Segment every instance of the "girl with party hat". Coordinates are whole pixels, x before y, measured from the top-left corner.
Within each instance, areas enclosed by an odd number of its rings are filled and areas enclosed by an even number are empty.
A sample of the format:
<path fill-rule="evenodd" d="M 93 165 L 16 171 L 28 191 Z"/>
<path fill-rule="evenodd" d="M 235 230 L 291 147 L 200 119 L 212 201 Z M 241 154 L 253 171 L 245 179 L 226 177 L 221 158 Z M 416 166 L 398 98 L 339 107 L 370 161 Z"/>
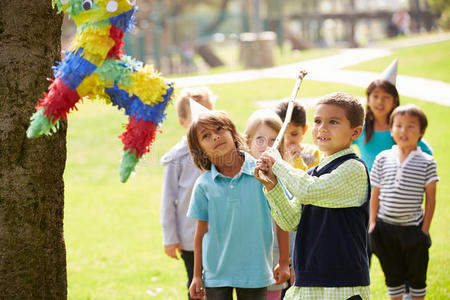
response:
<path fill-rule="evenodd" d="M 396 86 L 396 81 L 398 66 L 398 59 L 395 59 L 378 78 L 370 83 L 366 91 L 367 99 L 365 121 L 362 134 L 354 143 L 359 149 L 361 157 L 370 171 L 376 156 L 382 151 L 390 148 L 394 145 L 394 141 L 390 133 L 389 120 L 391 114 L 394 109 L 400 105 L 399 95 Z M 428 154 L 432 155 L 432 149 L 425 141 L 421 139 L 418 144 L 423 151 Z"/>

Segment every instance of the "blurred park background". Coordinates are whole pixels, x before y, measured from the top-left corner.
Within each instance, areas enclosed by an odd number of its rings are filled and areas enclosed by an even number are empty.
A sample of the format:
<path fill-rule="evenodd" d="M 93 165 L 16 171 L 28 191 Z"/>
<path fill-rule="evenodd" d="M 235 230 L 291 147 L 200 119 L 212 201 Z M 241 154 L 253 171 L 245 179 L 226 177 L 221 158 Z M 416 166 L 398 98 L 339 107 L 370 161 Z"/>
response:
<path fill-rule="evenodd" d="M 443 30 L 450 28 L 450 8 L 447 0 L 207 0 L 203 1 L 193 0 L 138 0 L 139 11 L 136 15 L 136 27 L 125 38 L 125 50 L 127 54 L 147 63 L 151 63 L 164 74 L 174 74 L 200 72 L 216 67 L 270 67 L 276 63 L 276 56 L 281 52 L 301 51 L 314 48 L 361 47 L 374 45 L 377 41 L 389 37 Z M 75 33 L 75 25 L 66 17 L 63 29 L 63 49 L 67 49 Z M 231 51 L 235 55 L 231 58 L 224 57 L 223 53 Z"/>
<path fill-rule="evenodd" d="M 448 89 L 450 84 L 450 39 L 447 31 L 449 24 L 449 2 L 445 0 L 337 0 L 323 1 L 301 0 L 212 0 L 206 1 L 156 0 L 150 1 L 138 0 L 139 10 L 136 28 L 126 36 L 126 53 L 154 65 L 165 75 L 177 82 L 183 77 L 192 79 L 184 85 L 199 86 L 206 84 L 205 78 L 221 74 L 229 78 L 238 76 L 231 72 L 282 66 L 294 63 L 307 63 L 314 59 L 333 57 L 345 49 L 387 48 L 388 52 L 383 56 L 345 67 L 349 71 L 358 71 L 380 73 L 395 57 L 399 58 L 399 75 L 405 77 L 398 84 L 405 82 L 401 93 L 401 104 L 412 103 L 419 105 L 429 117 L 429 126 L 424 138 L 434 147 L 440 181 L 437 190 L 437 207 L 431 230 L 433 245 L 430 249 L 427 299 L 450 299 L 450 263 L 448 251 L 450 237 L 446 221 L 450 212 L 450 160 L 447 154 L 450 150 L 450 97 L 439 90 L 426 90 L 424 94 L 441 93 L 443 102 L 439 104 L 427 101 L 418 96 L 407 95 L 408 88 L 405 79 L 421 77 Z M 67 162 L 64 175 L 65 187 L 65 206 L 64 229 L 67 253 L 68 299 L 187 299 L 186 278 L 183 262 L 170 259 L 164 254 L 159 216 L 162 170 L 158 159 L 182 137 L 185 132 L 178 124 L 174 105 L 170 106 L 167 116 L 155 143 L 126 184 L 120 184 L 117 167 L 122 153 L 120 140 L 116 138 L 123 130 L 126 118 L 114 108 L 95 102 L 86 101 L 69 117 L 67 139 Z M 296 78 L 265 78 L 257 77 L 252 80 L 209 84 L 212 91 L 219 96 L 216 107 L 229 112 L 240 131 L 244 130 L 248 116 L 265 102 L 289 97 Z M 366 85 L 345 84 L 331 81 L 312 80 L 307 77 L 297 98 L 306 104 L 310 124 L 314 106 L 306 99 L 315 99 L 329 92 L 342 91 L 351 93 L 364 101 Z M 371 271 L 371 299 L 387 299 L 387 291 L 378 261 L 374 256 Z M 75 29 L 69 19 L 63 27 L 63 49 L 67 49 Z M 407 13 L 407 26 L 396 25 L 394 15 Z M 310 131 L 304 140 L 311 143 Z"/>

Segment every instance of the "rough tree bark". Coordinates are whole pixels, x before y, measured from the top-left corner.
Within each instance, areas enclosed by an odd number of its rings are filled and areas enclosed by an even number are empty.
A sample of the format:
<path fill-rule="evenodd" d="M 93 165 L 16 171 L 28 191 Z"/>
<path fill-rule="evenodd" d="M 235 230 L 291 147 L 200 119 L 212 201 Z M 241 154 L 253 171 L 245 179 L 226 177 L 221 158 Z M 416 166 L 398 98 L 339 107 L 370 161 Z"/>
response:
<path fill-rule="evenodd" d="M 66 157 L 66 123 L 62 122 L 60 130 L 50 138 L 46 136 L 31 140 L 26 138 L 26 131 L 36 103 L 49 84 L 46 78 L 52 76 L 51 66 L 60 58 L 60 41 L 62 18 L 51 6 L 51 0 L 0 0 L 0 198 L 0 299 L 67 299 L 66 258 L 63 229 L 64 187 L 63 176 Z"/>

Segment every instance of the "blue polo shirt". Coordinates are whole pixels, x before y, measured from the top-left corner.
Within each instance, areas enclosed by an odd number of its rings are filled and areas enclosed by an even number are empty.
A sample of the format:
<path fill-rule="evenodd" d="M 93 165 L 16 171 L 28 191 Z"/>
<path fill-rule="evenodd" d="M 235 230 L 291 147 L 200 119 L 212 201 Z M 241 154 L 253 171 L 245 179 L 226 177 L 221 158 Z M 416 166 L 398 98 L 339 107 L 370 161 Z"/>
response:
<path fill-rule="evenodd" d="M 195 184 L 188 213 L 188 217 L 209 222 L 209 230 L 204 236 L 202 243 L 202 256 L 204 284 L 207 287 L 219 287 L 226 286 L 246 288 L 256 288 L 269 286 L 274 283 L 272 269 L 272 251 L 273 239 L 270 207 L 263 193 L 262 184 L 255 179 L 253 175 L 255 164 L 255 159 L 245 152 L 245 160 L 240 172 L 233 178 L 222 175 L 213 164 L 211 169 L 200 176 Z"/>

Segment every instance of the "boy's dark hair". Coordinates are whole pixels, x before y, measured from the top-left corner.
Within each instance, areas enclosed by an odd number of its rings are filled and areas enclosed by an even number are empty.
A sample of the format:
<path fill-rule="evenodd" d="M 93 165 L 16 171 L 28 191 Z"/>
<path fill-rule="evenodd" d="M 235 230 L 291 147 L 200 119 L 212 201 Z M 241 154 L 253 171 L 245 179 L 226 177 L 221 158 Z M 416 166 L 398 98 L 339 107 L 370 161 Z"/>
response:
<path fill-rule="evenodd" d="M 392 114 L 391 112 L 389 123 L 391 129 L 392 128 L 395 117 L 399 115 L 403 115 L 408 114 L 410 115 L 418 118 L 420 125 L 420 129 L 422 134 L 424 134 L 428 124 L 426 115 L 425 114 L 419 107 L 413 104 L 407 104 L 405 105 L 399 106 L 393 110 Z"/>
<path fill-rule="evenodd" d="M 350 122 L 351 129 L 358 126 L 362 126 L 364 121 L 364 109 L 361 103 L 353 96 L 347 93 L 339 92 L 334 93 L 328 94 L 319 99 L 317 105 L 324 104 L 328 104 L 335 105 L 342 108 L 345 112 L 346 117 Z"/>
<path fill-rule="evenodd" d="M 219 111 L 209 111 L 201 114 L 197 119 L 192 121 L 187 133 L 187 139 L 192 159 L 197 167 L 202 170 L 211 170 L 211 162 L 207 156 L 201 148 L 197 135 L 197 130 L 199 126 L 210 127 L 215 127 L 219 126 L 226 130 L 230 130 L 237 150 L 247 150 L 246 144 L 243 138 L 237 130 L 229 115 L 225 112 Z"/>
<path fill-rule="evenodd" d="M 291 120 L 291 122 L 298 126 L 300 126 L 304 127 L 306 124 L 306 113 L 304 108 L 299 102 L 295 100 L 293 106 L 293 110 Z M 289 99 L 285 99 L 280 101 L 274 109 L 275 111 L 283 122 L 285 121 L 287 109 L 289 103 Z"/>
<path fill-rule="evenodd" d="M 389 122 L 391 113 L 395 108 L 399 106 L 400 102 L 399 101 L 399 95 L 397 90 L 395 86 L 390 82 L 386 80 L 380 80 L 375 80 L 371 82 L 366 91 L 367 99 L 368 102 L 370 94 L 377 88 L 382 88 L 384 91 L 392 96 L 394 100 L 393 107 L 391 111 L 387 116 L 386 122 Z M 374 134 L 374 125 L 375 121 L 373 113 L 368 105 L 366 105 L 365 129 L 365 143 L 369 142 L 372 138 Z"/>

